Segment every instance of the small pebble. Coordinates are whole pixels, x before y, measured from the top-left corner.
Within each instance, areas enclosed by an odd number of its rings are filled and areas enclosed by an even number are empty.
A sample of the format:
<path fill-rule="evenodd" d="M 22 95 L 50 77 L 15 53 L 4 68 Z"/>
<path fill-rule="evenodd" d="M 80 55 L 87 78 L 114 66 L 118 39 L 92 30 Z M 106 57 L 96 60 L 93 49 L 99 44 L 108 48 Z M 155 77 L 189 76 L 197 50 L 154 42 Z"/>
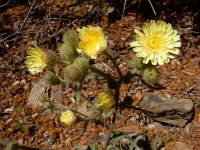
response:
<path fill-rule="evenodd" d="M 18 142 L 18 144 L 23 145 L 24 143 L 24 139 L 20 139 L 16 142 Z"/>
<path fill-rule="evenodd" d="M 17 86 L 20 82 L 21 81 L 16 81 L 12 83 L 13 86 Z"/>
<path fill-rule="evenodd" d="M 60 132 L 59 137 L 60 142 L 63 142 L 65 139 L 65 137 L 63 133 L 61 133 Z"/>
<path fill-rule="evenodd" d="M 147 131 L 148 129 L 151 130 L 155 128 L 155 124 L 148 124 L 147 127 Z"/>
<path fill-rule="evenodd" d="M 36 113 L 31 116 L 34 118 L 38 116 L 38 113 Z"/>
<path fill-rule="evenodd" d="M 21 84 L 25 84 L 26 82 L 25 78 L 24 80 L 23 78 L 21 81 Z"/>
<path fill-rule="evenodd" d="M 14 119 L 11 118 L 9 119 L 5 122 L 5 125 L 7 125 Z"/>
<path fill-rule="evenodd" d="M 7 108 L 2 112 L 5 113 L 13 112 L 13 108 L 15 107 L 11 106 L 13 107 Z"/>
<path fill-rule="evenodd" d="M 49 143 L 54 144 L 55 143 L 57 139 L 55 134 L 51 136 L 50 137 L 48 140 Z"/>

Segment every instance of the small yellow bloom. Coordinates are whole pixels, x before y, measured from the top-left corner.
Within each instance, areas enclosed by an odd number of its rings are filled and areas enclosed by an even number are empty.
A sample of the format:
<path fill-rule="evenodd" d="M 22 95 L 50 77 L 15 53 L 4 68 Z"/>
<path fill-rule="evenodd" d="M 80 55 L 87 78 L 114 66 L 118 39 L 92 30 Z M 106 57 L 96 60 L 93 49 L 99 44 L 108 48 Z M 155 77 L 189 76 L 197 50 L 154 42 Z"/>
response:
<path fill-rule="evenodd" d="M 173 54 L 174 55 L 178 55 L 180 50 L 177 48 L 181 47 L 180 36 L 179 34 L 178 36 L 177 30 L 172 29 L 172 25 L 163 21 L 157 21 L 151 20 L 147 25 L 142 28 L 144 33 L 141 33 L 139 30 L 135 29 L 134 31 L 136 34 L 136 41 L 130 43 L 130 45 L 136 53 L 136 56 L 143 58 L 143 63 L 147 64 L 150 60 L 153 65 L 162 65 L 169 62 L 171 58 L 174 58 Z"/>
<path fill-rule="evenodd" d="M 80 41 L 78 46 L 80 47 L 76 50 L 80 53 L 85 53 L 89 56 L 94 59 L 96 59 L 97 55 L 102 53 L 107 47 L 107 40 L 105 35 L 101 27 L 97 26 L 97 27 L 88 26 L 86 27 L 81 28 L 83 29 L 78 29 Z"/>
<path fill-rule="evenodd" d="M 94 106 L 99 109 L 105 111 L 109 110 L 110 109 L 114 106 L 116 102 L 114 96 L 110 90 L 108 90 L 105 92 L 100 93 L 95 99 L 94 102 Z"/>
<path fill-rule="evenodd" d="M 37 46 L 33 47 L 29 47 L 28 52 L 27 51 L 28 57 L 27 55 L 26 60 L 25 62 L 31 74 L 35 74 L 41 72 L 47 65 L 45 61 L 46 59 L 46 55 L 44 51 L 40 48 Z"/>
<path fill-rule="evenodd" d="M 68 125 L 71 125 L 75 123 L 77 119 L 77 118 L 76 114 L 72 111 L 71 110 L 67 110 L 67 111 L 61 113 L 60 120 L 62 122 Z"/>

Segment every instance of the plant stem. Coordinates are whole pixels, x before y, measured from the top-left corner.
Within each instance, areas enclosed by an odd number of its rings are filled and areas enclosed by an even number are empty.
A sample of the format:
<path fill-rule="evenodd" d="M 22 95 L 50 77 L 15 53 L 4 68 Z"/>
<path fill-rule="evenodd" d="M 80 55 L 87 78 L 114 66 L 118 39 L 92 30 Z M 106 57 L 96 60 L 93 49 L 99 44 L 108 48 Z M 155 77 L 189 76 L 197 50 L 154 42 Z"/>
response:
<path fill-rule="evenodd" d="M 69 109 L 75 113 L 76 113 L 86 118 L 88 118 L 88 116 L 80 112 L 79 112 L 76 110 L 67 106 L 65 106 L 60 104 L 56 104 L 52 102 L 50 102 L 53 107 L 57 109 L 66 110 L 68 110 Z"/>
<path fill-rule="evenodd" d="M 54 108 L 58 109 L 67 110 L 69 109 L 75 113 L 80 115 L 81 116 L 80 119 L 85 121 L 89 121 L 94 119 L 101 114 L 101 111 L 99 111 L 95 113 L 91 116 L 88 116 L 78 111 L 67 106 L 63 106 L 65 105 L 50 103 L 52 104 Z"/>
<path fill-rule="evenodd" d="M 118 87 L 117 85 L 117 88 L 115 90 L 115 96 L 116 102 L 113 113 L 112 123 L 110 127 L 107 135 L 106 138 L 105 142 L 105 146 L 107 146 L 109 142 L 111 134 L 113 130 L 117 115 L 118 106 L 119 102 L 120 86 L 122 82 L 122 81 L 120 78 L 120 83 Z"/>
<path fill-rule="evenodd" d="M 116 121 L 117 114 L 119 101 L 120 93 L 120 89 L 123 79 L 123 75 L 119 67 L 115 61 L 112 57 L 111 55 L 106 52 L 106 54 L 111 61 L 112 61 L 116 68 L 118 73 L 119 77 L 118 83 L 115 89 L 115 98 L 116 102 L 113 113 L 112 123 L 109 129 L 107 136 L 106 135 L 105 146 L 107 147 L 108 144 L 111 136 L 112 130 L 113 132 L 114 125 Z"/>
<path fill-rule="evenodd" d="M 76 104 L 79 104 L 81 99 L 82 93 L 82 88 L 85 76 L 84 77 L 80 83 L 76 92 Z"/>
<path fill-rule="evenodd" d="M 106 50 L 105 52 L 106 56 L 110 59 L 116 68 L 119 76 L 119 79 L 122 79 L 123 75 L 118 65 L 114 59 L 111 55 L 112 54 L 109 54 Z"/>
<path fill-rule="evenodd" d="M 114 126 L 114 124 L 113 121 L 110 127 L 107 135 L 106 134 L 105 147 L 107 147 L 112 133 Z M 113 114 L 113 116 L 114 116 L 114 115 Z M 114 120 L 115 120 L 115 119 L 114 118 Z"/>
<path fill-rule="evenodd" d="M 109 81 L 114 82 L 112 83 L 116 82 L 110 75 L 105 73 L 98 69 L 92 66 L 90 66 L 90 70 L 104 77 Z"/>
<path fill-rule="evenodd" d="M 101 112 L 99 110 L 98 112 L 94 114 L 90 117 L 83 119 L 83 120 L 87 121 L 95 119 L 95 118 L 101 114 Z"/>
<path fill-rule="evenodd" d="M 57 63 L 61 65 L 66 66 L 71 64 L 72 63 L 60 60 L 57 60 Z"/>

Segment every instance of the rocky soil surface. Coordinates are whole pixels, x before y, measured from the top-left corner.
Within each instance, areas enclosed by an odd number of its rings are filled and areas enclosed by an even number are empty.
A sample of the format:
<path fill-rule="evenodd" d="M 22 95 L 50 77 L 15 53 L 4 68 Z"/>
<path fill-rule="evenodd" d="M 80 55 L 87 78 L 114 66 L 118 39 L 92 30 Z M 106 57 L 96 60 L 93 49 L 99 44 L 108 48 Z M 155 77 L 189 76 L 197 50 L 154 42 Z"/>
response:
<path fill-rule="evenodd" d="M 82 149 L 86 149 L 88 144 L 94 144 L 100 149 L 104 149 L 101 139 L 107 134 L 110 122 L 109 120 L 103 124 L 98 124 L 91 121 L 85 127 L 83 121 L 78 122 L 72 126 L 67 126 L 59 121 L 60 111 L 56 110 L 44 110 L 42 106 L 37 105 L 37 107 L 30 105 L 30 101 L 36 100 L 36 96 L 30 100 L 30 94 L 33 87 L 38 85 L 45 73 L 41 73 L 33 76 L 28 71 L 24 62 L 27 50 L 30 45 L 35 44 L 45 49 L 51 49 L 58 53 L 58 47 L 61 42 L 62 34 L 69 28 L 76 29 L 83 26 L 90 25 L 98 25 L 103 28 L 108 38 L 110 50 L 117 55 L 129 58 L 135 56 L 129 43 L 134 40 L 135 33 L 132 31 L 136 28 L 139 29 L 146 22 L 152 19 L 156 20 L 158 19 L 171 23 L 181 36 L 182 45 L 180 55 L 167 64 L 159 67 L 161 74 L 161 78 L 160 83 L 164 88 L 158 90 L 150 88 L 139 80 L 133 80 L 130 85 L 123 84 L 120 95 L 121 100 L 128 94 L 134 101 L 129 105 L 138 108 L 144 108 L 145 112 L 138 109 L 129 108 L 123 109 L 114 126 L 114 132 L 119 133 L 128 134 L 135 138 L 135 145 L 142 141 L 148 145 L 146 149 L 179 150 L 196 150 L 200 149 L 200 41 L 199 2 L 198 0 L 172 1 L 168 0 L 158 1 L 152 1 L 155 11 L 153 11 L 148 1 L 138 0 L 97 0 L 49 0 L 45 1 L 39 0 L 21 0 L 17 1 L 3 0 L 0 3 L 0 107 L 0 148 L 5 149 L 5 140 L 16 142 L 20 144 L 39 148 L 54 149 L 73 149 L 78 146 Z M 88 88 L 84 90 L 84 95 L 93 99 L 103 88 L 107 87 L 105 83 L 88 80 L 83 85 Z M 59 92 L 59 87 L 53 87 L 53 93 L 56 102 L 74 106 L 75 102 L 73 89 L 68 89 L 65 93 L 65 100 L 61 99 Z M 101 56 L 95 62 L 96 67 L 114 75 L 115 70 L 111 64 L 105 57 Z M 123 72 L 128 72 L 131 67 L 118 58 L 117 62 Z M 137 136 L 134 135 L 141 132 L 146 135 Z"/>

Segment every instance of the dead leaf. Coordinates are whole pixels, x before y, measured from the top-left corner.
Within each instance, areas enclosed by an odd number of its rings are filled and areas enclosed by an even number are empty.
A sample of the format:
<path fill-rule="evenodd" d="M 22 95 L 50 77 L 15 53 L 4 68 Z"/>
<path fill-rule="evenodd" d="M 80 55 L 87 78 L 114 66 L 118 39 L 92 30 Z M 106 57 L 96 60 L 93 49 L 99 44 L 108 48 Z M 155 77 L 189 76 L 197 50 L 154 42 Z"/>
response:
<path fill-rule="evenodd" d="M 114 128 L 114 132 L 127 133 L 136 133 L 143 132 L 137 125 L 133 125 L 131 126 L 127 126 L 115 129 Z"/>
<path fill-rule="evenodd" d="M 44 94 L 45 90 L 45 80 L 46 79 L 42 78 L 36 83 L 35 84 L 31 90 L 31 91 L 28 98 L 28 105 L 32 105 L 33 107 L 42 106 L 42 104 L 38 99 L 38 97 L 42 94 Z"/>
<path fill-rule="evenodd" d="M 85 102 L 81 103 L 77 109 L 77 111 L 78 111 L 86 115 L 87 116 L 92 116 L 93 113 L 94 115 L 94 110 L 90 109 L 88 109 L 88 102 L 87 101 L 83 101 Z"/>
<path fill-rule="evenodd" d="M 51 96 L 52 100 L 56 103 L 61 104 L 63 100 L 63 96 L 62 85 L 53 85 L 55 86 L 51 86 Z"/>

